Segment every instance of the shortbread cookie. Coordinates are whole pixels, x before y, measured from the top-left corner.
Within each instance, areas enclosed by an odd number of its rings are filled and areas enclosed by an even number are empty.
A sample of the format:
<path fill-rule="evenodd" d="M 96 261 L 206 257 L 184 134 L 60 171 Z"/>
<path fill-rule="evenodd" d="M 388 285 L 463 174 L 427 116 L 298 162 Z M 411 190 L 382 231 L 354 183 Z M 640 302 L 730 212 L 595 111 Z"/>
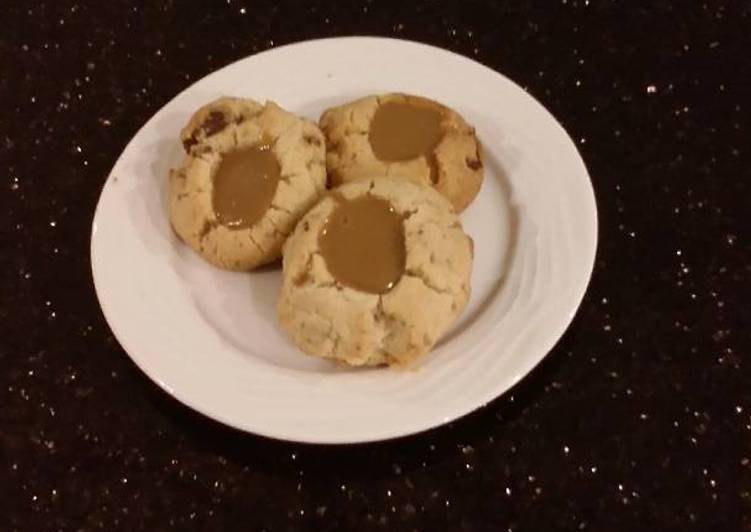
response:
<path fill-rule="evenodd" d="M 203 107 L 195 114 L 181 135 L 187 154 L 184 164 L 170 173 L 170 219 L 175 232 L 192 248 L 213 265 L 232 270 L 249 270 L 279 258 L 282 245 L 299 219 L 324 194 L 326 182 L 324 139 L 316 124 L 293 115 L 271 102 L 262 105 L 250 99 L 222 98 Z"/>
<path fill-rule="evenodd" d="M 473 248 L 471 238 L 464 233 L 460 222 L 447 200 L 431 188 L 395 178 L 376 178 L 345 184 L 332 191 L 304 216 L 283 248 L 283 282 L 277 312 L 282 326 L 301 350 L 311 355 L 334 359 L 350 365 L 404 365 L 426 354 L 464 309 L 469 297 Z"/>
<path fill-rule="evenodd" d="M 380 96 L 371 96 L 325 111 L 318 122 L 326 137 L 329 184 L 333 186 L 363 178 L 389 176 L 404 178 L 433 187 L 449 200 L 457 212 L 464 210 L 477 195 L 483 180 L 483 167 L 480 144 L 473 129 L 458 113 L 439 103 L 423 97 L 401 94 L 388 94 Z"/>

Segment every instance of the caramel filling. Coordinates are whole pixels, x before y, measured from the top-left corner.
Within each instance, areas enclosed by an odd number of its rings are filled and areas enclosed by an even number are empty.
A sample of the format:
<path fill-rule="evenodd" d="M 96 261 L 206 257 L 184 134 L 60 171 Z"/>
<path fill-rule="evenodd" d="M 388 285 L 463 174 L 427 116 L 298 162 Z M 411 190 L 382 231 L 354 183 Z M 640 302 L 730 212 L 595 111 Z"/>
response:
<path fill-rule="evenodd" d="M 403 219 L 386 200 L 367 195 L 353 200 L 341 200 L 334 210 L 329 216 L 319 236 L 319 248 L 329 271 L 338 282 L 361 291 L 377 294 L 386 293 L 396 284 L 404 272 L 406 252 L 405 248 Z"/>
<path fill-rule="evenodd" d="M 372 119 L 370 125 L 369 141 L 375 156 L 381 161 L 404 161 L 421 157 L 425 157 L 431 167 L 431 180 L 436 183 L 438 177 L 434 153 L 435 148 L 442 139 L 443 133 L 441 126 L 443 115 L 439 109 L 422 105 L 399 102 L 388 102 L 379 106 Z"/>
<path fill-rule="evenodd" d="M 221 224 L 233 229 L 243 229 L 251 226 L 263 217 L 275 194 L 280 176 L 280 166 L 269 144 L 260 144 L 255 146 L 240 149 L 224 154 L 213 179 L 213 194 L 212 199 L 213 209 L 218 220 Z"/>

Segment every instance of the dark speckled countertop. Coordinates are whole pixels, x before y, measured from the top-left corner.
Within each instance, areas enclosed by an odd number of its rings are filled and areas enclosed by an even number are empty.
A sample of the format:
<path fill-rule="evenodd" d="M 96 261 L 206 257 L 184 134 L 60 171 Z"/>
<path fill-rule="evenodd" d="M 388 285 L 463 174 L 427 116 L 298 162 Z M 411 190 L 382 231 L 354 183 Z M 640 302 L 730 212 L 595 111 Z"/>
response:
<path fill-rule="evenodd" d="M 305 530 L 682 530 L 751 530 L 751 236 L 747 213 L 751 204 L 751 3 L 743 2 L 620 2 L 603 0 L 542 2 L 446 2 L 415 0 L 394 8 L 380 1 L 91 2 L 3 0 L 0 9 L 0 530 Z M 418 436 L 380 444 L 346 447 L 320 447 L 276 442 L 227 429 L 188 410 L 157 389 L 128 359 L 105 324 L 94 293 L 89 268 L 90 224 L 100 189 L 119 152 L 142 124 L 172 96 L 207 73 L 238 58 L 285 43 L 316 37 L 353 34 L 390 35 L 427 42 L 473 57 L 511 77 L 547 106 L 576 140 L 592 174 L 599 207 L 601 238 L 591 287 L 570 329 L 542 364 L 512 392 L 456 423 Z"/>

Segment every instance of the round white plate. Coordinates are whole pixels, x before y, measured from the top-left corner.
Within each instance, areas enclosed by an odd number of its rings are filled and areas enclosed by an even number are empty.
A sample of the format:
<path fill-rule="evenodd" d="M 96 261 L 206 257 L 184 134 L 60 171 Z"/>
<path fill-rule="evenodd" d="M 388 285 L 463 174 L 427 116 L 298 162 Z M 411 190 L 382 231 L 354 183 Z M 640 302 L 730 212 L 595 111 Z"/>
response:
<path fill-rule="evenodd" d="M 596 208 L 589 176 L 573 142 L 552 116 L 526 92 L 505 77 L 465 57 L 422 44 L 391 39 L 351 37 L 310 41 L 281 47 L 240 60 L 198 81 L 159 110 L 130 142 L 115 165 L 103 189 L 93 223 L 91 254 L 94 282 L 104 315 L 121 345 L 143 371 L 172 396 L 208 416 L 240 429 L 280 439 L 324 443 L 364 442 L 403 436 L 443 424 L 482 406 L 513 386 L 547 354 L 571 321 L 585 291 L 592 270 L 596 246 Z M 280 283 L 279 267 L 251 273 L 231 273 L 211 267 L 175 238 L 167 218 L 166 191 L 168 170 L 182 161 L 179 131 L 195 109 L 222 94 L 274 100 L 287 109 L 316 120 L 324 109 L 365 95 L 392 91 L 409 92 L 433 98 L 459 111 L 475 127 L 484 147 L 487 174 L 479 196 L 460 218 L 475 242 L 471 301 L 459 321 L 422 363 L 407 372 L 382 369 L 348 370 L 300 353 L 277 324 L 275 306 Z"/>

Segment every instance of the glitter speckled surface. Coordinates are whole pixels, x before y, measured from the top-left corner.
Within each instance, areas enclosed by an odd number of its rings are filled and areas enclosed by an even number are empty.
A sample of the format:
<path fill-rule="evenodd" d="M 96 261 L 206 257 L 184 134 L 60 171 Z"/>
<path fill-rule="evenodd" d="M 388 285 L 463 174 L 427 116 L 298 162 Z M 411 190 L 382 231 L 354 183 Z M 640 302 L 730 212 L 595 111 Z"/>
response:
<path fill-rule="evenodd" d="M 380 2 L 212 2 L 163 2 L 141 3 L 8 0 L 0 4 L 0 265 L 0 530 L 172 529 L 263 530 L 743 530 L 751 528 L 751 310 L 751 238 L 747 213 L 751 203 L 751 6 L 746 2 L 692 2 L 672 9 L 670 2 L 566 1 L 556 3 L 415 2 L 389 9 Z M 461 421 L 417 437 L 375 445 L 329 448 L 280 443 L 235 432 L 196 415 L 160 392 L 130 361 L 108 330 L 96 302 L 89 271 L 89 231 L 98 192 L 121 149 L 153 112 L 190 83 L 228 62 L 279 44 L 316 37 L 346 34 L 394 35 L 442 46 L 479 60 L 513 78 L 551 110 L 577 141 L 593 177 L 600 211 L 600 250 L 591 287 L 571 328 L 539 368 L 509 394 Z"/>

